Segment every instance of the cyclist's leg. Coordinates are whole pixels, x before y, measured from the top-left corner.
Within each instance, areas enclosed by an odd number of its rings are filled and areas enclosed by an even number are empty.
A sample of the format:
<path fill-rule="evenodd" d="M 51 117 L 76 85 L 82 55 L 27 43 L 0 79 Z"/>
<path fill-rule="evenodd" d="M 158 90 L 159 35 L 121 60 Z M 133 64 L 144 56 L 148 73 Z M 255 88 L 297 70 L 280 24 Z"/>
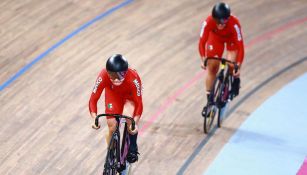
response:
<path fill-rule="evenodd" d="M 238 52 L 237 46 L 232 42 L 227 42 L 227 50 L 226 59 L 231 61 L 236 62 L 236 59 Z M 229 65 L 230 69 L 231 74 L 233 70 L 233 65 L 231 64 Z"/>
<path fill-rule="evenodd" d="M 133 163 L 137 161 L 138 159 L 138 152 L 137 139 L 138 133 L 132 133 L 131 129 L 131 121 L 129 120 L 127 120 L 128 130 L 128 132 L 130 140 L 130 144 L 129 151 L 127 156 L 127 160 L 129 163 Z M 124 106 L 125 113 L 127 112 L 129 116 L 134 116 L 134 111 L 135 107 L 134 102 L 130 101 L 131 100 L 126 100 L 125 107 Z M 134 117 L 135 123 L 138 123 L 139 118 L 137 118 L 139 117 L 135 118 Z"/>
<path fill-rule="evenodd" d="M 224 50 L 224 41 L 218 36 L 215 33 L 211 32 L 210 32 L 207 43 L 206 44 L 206 57 L 222 57 Z M 205 83 L 207 94 L 210 93 L 213 83 L 216 77 L 216 75 L 219 69 L 219 62 L 214 60 L 208 60 L 207 65 L 207 75 Z"/>
<path fill-rule="evenodd" d="M 237 47 L 234 43 L 230 42 L 231 43 L 227 43 L 227 54 L 226 58 L 231 61 L 236 62 L 236 59 L 238 51 Z M 239 94 L 240 84 L 240 77 L 234 77 L 234 79 L 232 83 L 232 88 L 231 90 L 234 96 L 237 96 Z M 232 66 L 234 65 L 230 65 L 230 73 L 233 74 L 234 67 Z"/>
<path fill-rule="evenodd" d="M 206 57 L 222 57 L 224 50 L 224 43 L 217 35 L 212 32 L 210 32 L 207 43 L 206 44 Z M 210 103 L 212 99 L 208 98 L 211 96 L 209 96 L 217 73 L 219 69 L 219 62 L 217 61 L 212 60 L 208 60 L 207 65 L 207 75 L 205 81 L 206 92 L 207 100 Z M 206 105 L 203 109 L 202 114 L 204 117 L 207 109 L 207 106 Z"/>
<path fill-rule="evenodd" d="M 219 68 L 219 62 L 212 60 L 208 60 L 207 67 L 207 75 L 205 83 L 206 84 L 206 88 L 207 100 L 209 100 L 209 98 L 208 98 L 212 88 L 214 80 L 215 80 L 217 72 L 218 72 Z"/>
<path fill-rule="evenodd" d="M 108 88 L 106 88 L 105 93 L 105 113 L 110 114 L 122 114 L 123 110 L 123 103 L 121 98 L 116 94 Z M 117 122 L 115 118 L 111 116 L 108 116 L 107 119 L 107 123 L 109 130 L 108 134 L 107 132 L 106 141 L 108 145 L 110 141 L 110 137 L 112 136 L 112 134 L 116 129 Z"/>

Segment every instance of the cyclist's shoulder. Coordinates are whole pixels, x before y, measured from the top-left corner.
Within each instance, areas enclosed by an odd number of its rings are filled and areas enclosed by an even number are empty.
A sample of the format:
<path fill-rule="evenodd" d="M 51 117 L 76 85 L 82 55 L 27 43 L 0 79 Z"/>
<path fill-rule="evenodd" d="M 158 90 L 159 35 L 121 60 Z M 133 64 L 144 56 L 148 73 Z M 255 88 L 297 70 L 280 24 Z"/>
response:
<path fill-rule="evenodd" d="M 231 15 L 229 19 L 229 23 L 234 26 L 235 25 L 239 25 L 239 28 L 241 26 L 240 23 L 239 19 L 237 19 L 239 18 L 233 15 Z"/>
<path fill-rule="evenodd" d="M 207 16 L 205 21 L 210 22 L 210 21 L 214 21 L 214 20 L 212 16 L 213 15 L 209 15 Z"/>
<path fill-rule="evenodd" d="M 104 77 L 103 78 L 108 76 L 107 73 L 107 72 L 106 68 L 102 68 L 99 74 L 100 77 Z"/>
<path fill-rule="evenodd" d="M 127 77 L 129 84 L 133 85 L 134 87 L 135 83 L 139 83 L 137 84 L 141 83 L 141 79 L 138 73 L 135 69 L 131 68 L 129 68 L 128 71 Z"/>
<path fill-rule="evenodd" d="M 214 26 L 215 22 L 212 16 L 211 15 L 207 16 L 207 18 L 202 22 L 209 26 Z"/>
<path fill-rule="evenodd" d="M 139 75 L 136 69 L 132 68 L 129 67 L 128 69 L 128 73 L 134 77 L 139 77 Z"/>

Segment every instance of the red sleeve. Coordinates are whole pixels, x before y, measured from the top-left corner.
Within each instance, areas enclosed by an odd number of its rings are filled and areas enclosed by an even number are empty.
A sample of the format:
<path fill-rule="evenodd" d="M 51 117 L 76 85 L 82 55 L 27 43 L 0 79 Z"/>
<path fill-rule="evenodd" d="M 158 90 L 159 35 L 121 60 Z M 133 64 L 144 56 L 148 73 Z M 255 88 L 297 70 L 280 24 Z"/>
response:
<path fill-rule="evenodd" d="M 205 51 L 205 46 L 208 39 L 209 33 L 206 29 L 205 31 L 207 24 L 207 23 L 205 20 L 202 25 L 201 32 L 200 31 L 199 47 L 199 52 L 201 57 L 204 57 L 206 52 Z"/>
<path fill-rule="evenodd" d="M 104 75 L 103 72 L 105 71 L 101 71 L 101 72 L 97 78 L 95 84 L 94 88 L 93 88 L 89 102 L 89 112 L 93 112 L 97 114 L 97 103 L 100 97 L 102 92 L 105 87 L 104 79 Z"/>
<path fill-rule="evenodd" d="M 242 32 L 241 27 L 239 23 L 240 22 L 238 22 L 234 24 L 234 29 L 235 37 L 234 39 L 238 47 L 238 51 L 237 60 L 236 58 L 237 63 L 241 64 L 243 63 L 244 55 L 244 45 Z"/>
<path fill-rule="evenodd" d="M 143 104 L 142 100 L 143 88 L 141 80 L 139 76 L 137 76 L 137 77 L 133 79 L 132 92 L 132 98 L 134 102 L 135 107 L 133 117 L 137 116 L 141 116 L 143 111 Z"/>
<path fill-rule="evenodd" d="M 206 51 L 206 43 L 208 39 L 209 35 L 210 28 L 208 24 L 210 24 L 210 17 L 209 17 L 203 22 L 202 27 L 200 32 L 199 47 L 199 52 L 201 57 L 205 57 Z"/>

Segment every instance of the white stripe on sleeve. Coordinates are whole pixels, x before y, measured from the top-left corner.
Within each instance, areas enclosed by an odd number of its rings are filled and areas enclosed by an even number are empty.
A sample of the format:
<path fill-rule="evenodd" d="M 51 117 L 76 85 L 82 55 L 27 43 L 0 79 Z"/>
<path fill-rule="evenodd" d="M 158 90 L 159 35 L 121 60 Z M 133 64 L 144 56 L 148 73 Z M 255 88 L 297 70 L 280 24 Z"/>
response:
<path fill-rule="evenodd" d="M 207 24 L 207 22 L 205 20 L 202 25 L 202 27 L 200 33 L 200 37 L 202 37 L 204 32 L 204 29 Z"/>
<path fill-rule="evenodd" d="M 238 41 L 241 41 L 242 39 L 242 37 L 240 29 L 238 25 L 236 24 L 235 23 L 234 27 L 237 33 L 237 37 Z"/>

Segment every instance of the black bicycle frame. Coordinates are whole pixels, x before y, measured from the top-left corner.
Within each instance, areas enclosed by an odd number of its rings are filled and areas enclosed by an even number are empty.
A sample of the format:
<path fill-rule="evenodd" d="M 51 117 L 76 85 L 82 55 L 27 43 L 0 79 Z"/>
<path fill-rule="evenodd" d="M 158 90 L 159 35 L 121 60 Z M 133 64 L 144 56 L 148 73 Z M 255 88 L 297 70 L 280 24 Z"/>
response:
<path fill-rule="evenodd" d="M 101 114 L 97 116 L 95 120 L 95 125 L 98 126 L 99 122 L 99 118 L 103 116 L 114 116 L 117 122 L 116 126 L 116 130 L 114 131 L 110 140 L 110 144 L 109 145 L 107 154 L 106 158 L 105 169 L 111 168 L 112 167 L 108 167 L 107 161 L 109 161 L 108 158 L 112 152 L 111 146 L 115 146 L 113 145 L 112 145 L 114 141 L 116 141 L 116 145 L 115 150 L 116 148 L 116 153 L 117 165 L 112 165 L 115 166 L 116 166 L 116 170 L 120 172 L 126 169 L 126 159 L 128 152 L 130 144 L 130 140 L 128 132 L 127 123 L 125 123 L 125 124 L 121 148 L 120 150 L 120 119 L 123 118 L 128 119 L 130 120 L 132 124 L 131 129 L 134 130 L 135 128 L 135 122 L 133 119 L 133 118 L 123 115 L 119 114 Z"/>
<path fill-rule="evenodd" d="M 232 96 L 230 92 L 230 88 L 232 84 L 232 79 L 234 78 L 230 75 L 229 68 L 228 64 L 233 64 L 235 72 L 239 71 L 238 70 L 238 65 L 234 62 L 228 60 L 224 58 L 220 58 L 210 57 L 205 59 L 204 64 L 206 67 L 207 65 L 207 61 L 211 59 L 216 60 L 221 62 L 219 71 L 214 81 L 209 97 L 209 101 L 207 101 L 207 105 L 208 107 L 210 103 L 210 111 L 206 111 L 206 115 L 204 122 L 204 129 L 205 133 L 208 133 L 210 129 L 215 116 L 216 108 L 218 109 L 218 127 L 222 126 L 221 125 L 221 110 L 227 103 L 228 99 L 232 99 Z M 209 118 L 206 116 L 208 115 L 212 116 L 212 117 L 209 123 Z"/>

